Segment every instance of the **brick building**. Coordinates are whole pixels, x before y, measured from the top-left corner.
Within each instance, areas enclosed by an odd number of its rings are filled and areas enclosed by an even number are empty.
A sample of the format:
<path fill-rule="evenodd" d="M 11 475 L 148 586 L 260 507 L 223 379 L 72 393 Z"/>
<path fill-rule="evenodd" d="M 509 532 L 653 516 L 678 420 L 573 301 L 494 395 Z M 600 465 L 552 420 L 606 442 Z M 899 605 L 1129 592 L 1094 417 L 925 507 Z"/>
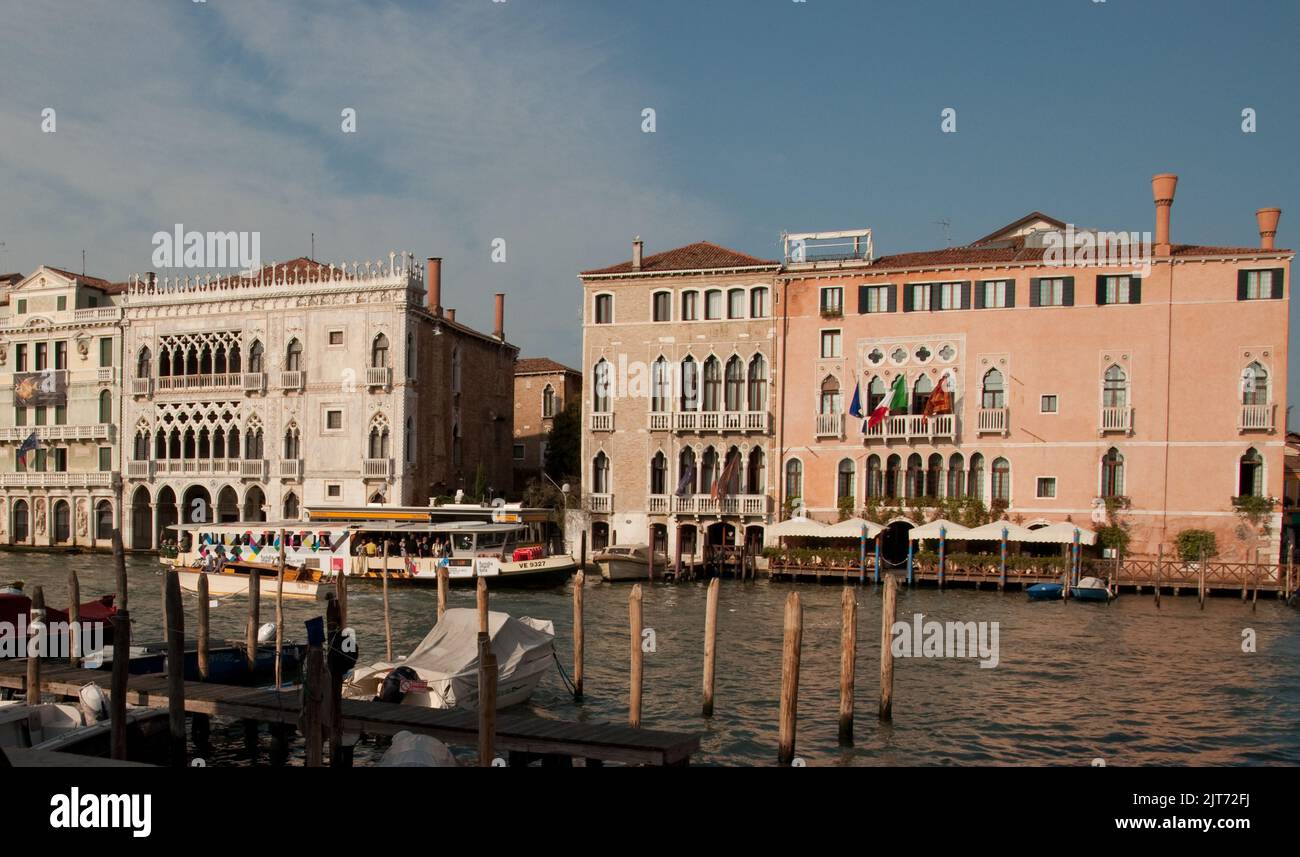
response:
<path fill-rule="evenodd" d="M 523 358 L 516 362 L 514 372 L 514 440 L 512 454 L 515 488 L 522 489 L 530 479 L 539 478 L 546 461 L 546 448 L 554 419 L 571 401 L 580 400 L 582 393 L 582 373 L 548 358 Z"/>

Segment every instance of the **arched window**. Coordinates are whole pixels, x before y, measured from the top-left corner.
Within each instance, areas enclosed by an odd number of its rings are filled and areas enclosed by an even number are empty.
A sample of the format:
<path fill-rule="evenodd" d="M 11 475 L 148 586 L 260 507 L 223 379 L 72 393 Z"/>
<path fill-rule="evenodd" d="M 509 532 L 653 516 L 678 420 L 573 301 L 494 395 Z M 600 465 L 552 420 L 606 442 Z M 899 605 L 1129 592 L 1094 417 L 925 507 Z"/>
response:
<path fill-rule="evenodd" d="M 749 374 L 748 407 L 750 412 L 759 413 L 766 411 L 767 407 L 766 397 L 767 393 L 767 383 L 766 362 L 762 354 L 755 354 L 749 364 Z"/>
<path fill-rule="evenodd" d="M 999 409 L 1005 407 L 1005 392 L 1003 375 L 998 369 L 991 369 L 983 376 L 982 395 L 982 402 L 981 407 L 985 409 Z"/>
<path fill-rule="evenodd" d="M 1125 495 L 1125 458 L 1116 448 L 1111 448 L 1102 459 L 1102 489 L 1101 493 L 1103 497 L 1120 497 Z"/>
<path fill-rule="evenodd" d="M 100 424 L 110 424 L 113 422 L 112 403 L 112 397 L 110 391 L 106 389 L 102 391 L 99 397 L 98 409 L 99 421 Z"/>
<path fill-rule="evenodd" d="M 159 377 L 167 377 L 171 376 L 173 368 L 173 364 L 170 350 L 164 346 L 160 349 L 159 360 Z"/>
<path fill-rule="evenodd" d="M 867 496 L 871 498 L 878 498 L 882 496 L 884 491 L 884 482 L 880 456 L 874 454 L 868 457 L 866 470 L 867 480 L 866 486 Z"/>
<path fill-rule="evenodd" d="M 610 494 L 610 463 L 607 455 L 602 450 L 593 458 L 592 479 L 592 493 L 601 495 Z"/>
<path fill-rule="evenodd" d="M 1112 365 L 1106 370 L 1104 378 L 1103 406 L 1109 408 L 1122 408 L 1127 407 L 1128 394 L 1128 385 L 1127 376 L 1123 369 L 1117 365 Z"/>
<path fill-rule="evenodd" d="M 982 500 L 984 495 L 984 457 L 980 453 L 976 453 L 971 456 L 970 462 L 969 475 L 967 483 L 968 496 L 973 499 Z"/>
<path fill-rule="evenodd" d="M 28 503 L 24 500 L 15 500 L 12 505 L 11 531 L 16 542 L 26 541 L 29 537 L 30 530 L 29 525 L 29 510 Z"/>
<path fill-rule="evenodd" d="M 717 412 L 721 409 L 722 389 L 722 371 L 720 362 L 715 356 L 711 356 L 705 361 L 703 377 L 703 412 Z"/>
<path fill-rule="evenodd" d="M 542 405 L 542 416 L 547 419 L 552 418 L 556 415 L 556 396 L 554 387 L 548 383 L 544 388 L 542 397 L 543 401 Z"/>
<path fill-rule="evenodd" d="M 992 500 L 996 503 L 1009 504 L 1010 500 L 1011 487 L 1010 464 L 1005 458 L 998 458 L 993 462 L 992 473 Z"/>
<path fill-rule="evenodd" d="M 149 347 L 142 347 L 138 353 L 136 365 L 136 378 L 150 378 L 152 370 L 152 357 Z"/>
<path fill-rule="evenodd" d="M 284 459 L 291 460 L 296 460 L 301 458 L 300 449 L 300 433 L 296 424 L 291 424 L 286 430 L 284 440 Z"/>
<path fill-rule="evenodd" d="M 745 493 L 752 495 L 762 495 L 766 493 L 765 455 L 761 447 L 755 447 L 749 454 L 747 467 Z"/>
<path fill-rule="evenodd" d="M 225 374 L 228 372 L 227 365 L 227 359 L 226 350 L 224 344 L 218 344 L 215 353 L 215 357 L 213 371 L 219 374 Z"/>
<path fill-rule="evenodd" d="M 655 413 L 663 413 L 669 411 L 671 392 L 671 369 L 666 359 L 661 355 L 651 366 L 651 411 Z"/>
<path fill-rule="evenodd" d="M 744 365 L 740 357 L 733 355 L 726 364 L 725 403 L 726 411 L 735 413 L 744 409 Z"/>
<path fill-rule="evenodd" d="M 285 371 L 301 371 L 302 367 L 302 355 L 303 349 L 301 344 L 297 338 L 291 340 L 286 349 L 285 362 Z"/>
<path fill-rule="evenodd" d="M 838 379 L 833 376 L 828 376 L 821 382 L 819 405 L 819 412 L 824 415 L 840 414 L 842 406 L 842 398 Z"/>
<path fill-rule="evenodd" d="M 742 483 L 744 461 L 739 449 L 733 446 L 726 453 L 719 479 L 725 480 L 722 488 L 725 495 L 734 495 L 740 493 L 740 487 Z"/>
<path fill-rule="evenodd" d="M 685 497 L 695 495 L 698 476 L 695 450 L 688 446 L 683 449 L 679 455 L 679 462 L 677 495 Z"/>
<path fill-rule="evenodd" d="M 924 482 L 923 461 L 919 453 L 913 453 L 908 457 L 907 466 L 906 497 L 910 499 L 921 497 L 924 492 Z"/>
<path fill-rule="evenodd" d="M 887 459 L 885 475 L 885 496 L 895 498 L 901 496 L 902 486 L 902 461 L 900 455 L 894 454 Z"/>
<path fill-rule="evenodd" d="M 1260 453 L 1255 448 L 1251 448 L 1240 458 L 1239 483 L 1238 495 L 1244 497 L 1264 497 L 1264 461 Z"/>
<path fill-rule="evenodd" d="M 952 498 L 960 498 L 965 496 L 965 464 L 964 457 L 959 453 L 955 453 L 949 458 L 949 463 L 947 479 L 946 496 Z"/>
<path fill-rule="evenodd" d="M 95 539 L 108 541 L 112 538 L 113 522 L 113 515 L 112 504 L 107 500 L 100 500 L 95 506 Z"/>
<path fill-rule="evenodd" d="M 929 498 L 937 498 L 941 495 L 942 485 L 943 457 L 939 454 L 934 453 L 929 456 L 925 484 L 925 496 Z"/>
<path fill-rule="evenodd" d="M 719 464 L 717 451 L 711 446 L 706 448 L 703 454 L 701 476 L 699 489 L 701 494 L 710 494 L 719 475 Z"/>
<path fill-rule="evenodd" d="M 264 372 L 264 348 L 260 340 L 255 339 L 250 347 L 249 372 L 259 374 Z"/>
<path fill-rule="evenodd" d="M 612 376 L 610 364 L 602 358 L 595 366 L 594 374 L 593 413 L 610 413 L 612 409 Z"/>
<path fill-rule="evenodd" d="M 262 428 L 259 426 L 252 426 L 247 432 L 245 438 L 245 460 L 261 460 L 264 456 L 264 441 Z"/>
<path fill-rule="evenodd" d="M 142 430 L 137 432 L 135 439 L 133 450 L 133 459 L 137 461 L 145 461 L 149 460 L 149 436 L 146 431 Z"/>
<path fill-rule="evenodd" d="M 765 287 L 756 287 L 751 290 L 750 295 L 750 314 L 751 318 L 766 318 L 769 314 L 769 290 Z"/>
<path fill-rule="evenodd" d="M 874 376 L 868 385 L 867 408 L 867 413 L 871 413 L 883 403 L 886 395 L 886 387 L 884 381 L 878 376 Z"/>
<path fill-rule="evenodd" d="M 681 367 L 681 398 L 680 407 L 683 412 L 693 412 L 699 409 L 699 368 L 693 357 L 687 356 L 683 361 Z"/>
<path fill-rule="evenodd" d="M 801 461 L 797 459 L 791 459 L 786 463 L 785 482 L 785 496 L 787 500 L 800 499 L 803 494 L 803 466 Z"/>
<path fill-rule="evenodd" d="M 233 343 L 228 352 L 228 371 L 231 373 L 238 373 L 242 372 L 240 347 L 238 343 Z"/>
<path fill-rule="evenodd" d="M 166 435 L 163 429 L 159 428 L 156 433 L 155 438 L 154 458 L 157 460 L 164 460 L 168 458 L 167 442 Z"/>
<path fill-rule="evenodd" d="M 728 319 L 743 319 L 745 316 L 745 290 L 740 288 L 733 288 L 728 291 L 728 300 L 727 315 Z"/>
<path fill-rule="evenodd" d="M 852 459 L 846 458 L 840 461 L 837 470 L 837 500 L 841 501 L 845 499 L 856 500 L 856 468 L 855 463 Z"/>
<path fill-rule="evenodd" d="M 372 340 L 371 359 L 371 368 L 387 368 L 389 365 L 389 343 L 385 334 L 380 333 Z"/>
<path fill-rule="evenodd" d="M 1242 373 L 1242 404 L 1248 406 L 1260 406 L 1269 404 L 1269 378 L 1267 370 L 1257 362 L 1253 362 Z"/>
<path fill-rule="evenodd" d="M 237 459 L 239 456 L 240 442 L 240 433 L 238 428 L 232 427 L 227 435 L 227 459 Z"/>
<path fill-rule="evenodd" d="M 721 290 L 714 289 L 706 291 L 705 296 L 705 316 L 706 320 L 718 320 L 722 318 L 723 308 L 723 294 Z"/>
<path fill-rule="evenodd" d="M 387 459 L 390 454 L 390 430 L 386 424 L 378 423 L 371 426 L 369 437 L 369 459 Z"/>
<path fill-rule="evenodd" d="M 296 494 L 291 492 L 285 498 L 283 506 L 283 516 L 285 521 L 292 521 L 300 519 L 300 504 Z"/>
<path fill-rule="evenodd" d="M 664 452 L 660 451 L 652 458 L 651 465 L 650 495 L 664 495 L 668 494 L 667 479 L 667 460 Z"/>
<path fill-rule="evenodd" d="M 927 375 L 920 375 L 915 383 L 913 391 L 911 414 L 918 415 L 923 413 L 927 403 L 933 391 L 933 383 Z"/>

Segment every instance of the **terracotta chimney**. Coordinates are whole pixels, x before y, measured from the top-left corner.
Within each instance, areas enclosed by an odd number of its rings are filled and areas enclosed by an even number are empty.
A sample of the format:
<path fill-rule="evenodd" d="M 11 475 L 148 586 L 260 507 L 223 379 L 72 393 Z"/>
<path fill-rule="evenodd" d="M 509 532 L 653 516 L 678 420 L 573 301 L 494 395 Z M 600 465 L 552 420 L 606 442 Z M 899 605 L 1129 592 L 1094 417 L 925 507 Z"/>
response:
<path fill-rule="evenodd" d="M 426 271 L 426 280 L 427 302 L 428 307 L 435 317 L 440 317 L 444 311 L 441 305 L 441 277 L 442 259 L 437 257 L 428 257 Z"/>
<path fill-rule="evenodd" d="M 444 310 L 446 318 L 450 321 L 454 323 L 456 319 L 456 310 L 453 308 L 448 308 Z"/>
<path fill-rule="evenodd" d="M 504 311 L 505 295 L 502 293 L 495 293 L 495 325 L 493 335 L 496 339 L 504 340 Z"/>
<path fill-rule="evenodd" d="M 632 270 L 638 272 L 642 270 L 644 243 L 638 235 L 634 240 L 633 245 Z"/>
<path fill-rule="evenodd" d="M 1256 211 L 1257 221 L 1261 240 L 1260 245 L 1261 249 L 1268 250 L 1275 250 L 1275 238 L 1281 213 L 1279 208 L 1266 208 Z"/>
<path fill-rule="evenodd" d="M 1178 179 L 1176 174 L 1162 174 L 1152 177 L 1152 188 L 1156 211 L 1156 228 L 1154 252 L 1156 256 L 1169 256 L 1171 252 L 1170 235 L 1170 223 L 1171 209 L 1175 196 Z"/>

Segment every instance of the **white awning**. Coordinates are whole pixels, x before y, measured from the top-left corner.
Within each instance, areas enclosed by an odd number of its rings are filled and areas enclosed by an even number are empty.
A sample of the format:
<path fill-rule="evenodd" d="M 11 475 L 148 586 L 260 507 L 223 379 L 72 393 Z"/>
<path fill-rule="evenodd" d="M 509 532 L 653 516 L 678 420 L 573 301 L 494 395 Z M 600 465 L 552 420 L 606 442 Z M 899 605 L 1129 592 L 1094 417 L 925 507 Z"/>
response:
<path fill-rule="evenodd" d="M 1012 522 L 1008 521 L 996 521 L 968 531 L 962 538 L 968 541 L 1001 541 L 1005 530 L 1007 542 L 1033 542 L 1041 540 L 1035 538 L 1034 532 Z"/>
<path fill-rule="evenodd" d="M 765 526 L 765 537 L 774 539 L 788 537 L 828 537 L 828 526 L 815 520 L 806 518 L 794 518 L 772 525 Z"/>
<path fill-rule="evenodd" d="M 945 519 L 940 519 L 912 529 L 909 533 L 910 540 L 914 541 L 941 538 L 941 532 L 947 540 L 963 540 L 969 537 L 966 535 L 972 531 L 968 528 Z"/>
<path fill-rule="evenodd" d="M 847 538 L 860 539 L 864 526 L 867 531 L 867 539 L 874 539 L 883 529 L 881 525 L 859 518 L 851 518 L 828 527 L 824 537 L 833 538 Z"/>
<path fill-rule="evenodd" d="M 1090 530 L 1068 522 L 1063 522 L 1036 529 L 1030 530 L 1031 537 L 1029 541 L 1041 543 L 1068 544 L 1073 544 L 1076 531 L 1079 535 L 1080 543 L 1084 545 L 1095 545 L 1097 538 L 1096 533 Z"/>

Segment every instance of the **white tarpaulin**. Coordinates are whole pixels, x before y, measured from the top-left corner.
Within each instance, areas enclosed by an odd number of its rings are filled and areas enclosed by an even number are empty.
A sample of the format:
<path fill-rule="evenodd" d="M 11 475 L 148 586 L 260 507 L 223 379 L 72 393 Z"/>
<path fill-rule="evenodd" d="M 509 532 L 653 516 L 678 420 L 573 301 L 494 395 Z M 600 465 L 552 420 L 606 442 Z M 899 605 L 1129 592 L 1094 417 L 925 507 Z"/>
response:
<path fill-rule="evenodd" d="M 1036 542 L 1033 532 L 1010 521 L 996 521 L 968 531 L 962 538 L 967 541 L 1001 541 L 1005 529 L 1007 542 Z"/>
<path fill-rule="evenodd" d="M 478 615 L 475 609 L 448 609 L 441 620 L 406 659 L 397 663 L 378 663 L 366 668 L 358 668 L 344 693 L 352 698 L 372 698 L 377 695 L 384 678 L 396 667 L 407 667 L 415 671 L 426 688 L 415 686 L 407 692 L 401 704 L 438 708 L 476 709 L 478 700 Z M 489 612 L 490 645 L 498 661 L 497 707 L 502 708 L 525 701 L 544 673 L 552 667 L 554 627 L 552 622 L 527 618 L 516 619 L 505 613 Z"/>
<path fill-rule="evenodd" d="M 1079 534 L 1081 545 L 1095 545 L 1097 538 L 1096 533 L 1090 530 L 1067 522 L 1063 522 L 1036 529 L 1030 530 L 1031 535 L 1028 541 L 1040 543 L 1073 544 L 1076 530 Z"/>
<path fill-rule="evenodd" d="M 941 533 L 946 540 L 964 540 L 971 531 L 969 528 L 944 519 L 940 519 L 912 529 L 909 534 L 909 538 L 913 541 L 935 539 L 941 539 Z"/>
<path fill-rule="evenodd" d="M 867 528 L 867 539 L 874 539 L 883 529 L 880 525 L 860 518 L 853 518 L 835 524 L 827 528 L 825 537 L 832 538 L 847 538 L 860 539 L 863 527 Z"/>

